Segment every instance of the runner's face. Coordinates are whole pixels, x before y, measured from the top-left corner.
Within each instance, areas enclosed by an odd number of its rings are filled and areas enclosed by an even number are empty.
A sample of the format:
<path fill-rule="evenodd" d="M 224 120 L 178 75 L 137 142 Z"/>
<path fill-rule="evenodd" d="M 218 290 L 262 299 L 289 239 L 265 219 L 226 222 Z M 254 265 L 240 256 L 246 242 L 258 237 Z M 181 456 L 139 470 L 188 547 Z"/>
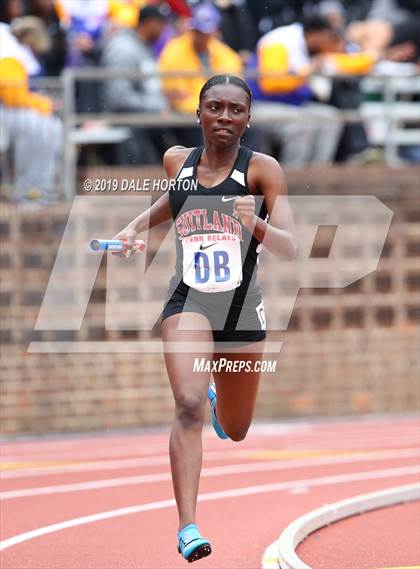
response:
<path fill-rule="evenodd" d="M 231 84 L 224 84 L 222 85 L 216 85 L 207 90 L 204 94 L 197 114 L 201 121 L 204 138 L 205 140 L 214 144 L 226 146 L 237 143 L 243 134 L 250 118 L 250 103 L 249 98 L 243 89 Z"/>

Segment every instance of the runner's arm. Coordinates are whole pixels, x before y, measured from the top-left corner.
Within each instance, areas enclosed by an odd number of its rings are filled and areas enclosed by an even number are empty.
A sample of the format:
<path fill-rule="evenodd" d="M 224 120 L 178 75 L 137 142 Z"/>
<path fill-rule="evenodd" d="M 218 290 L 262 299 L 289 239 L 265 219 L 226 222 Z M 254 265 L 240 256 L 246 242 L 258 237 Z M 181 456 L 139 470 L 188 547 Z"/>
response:
<path fill-rule="evenodd" d="M 172 214 L 169 201 L 169 192 L 167 192 L 157 200 L 152 206 L 135 218 L 121 231 L 112 238 L 128 242 L 126 249 L 131 249 L 138 233 L 148 230 L 172 218 Z M 174 178 L 190 150 L 180 146 L 176 146 L 169 149 L 165 154 L 163 158 L 163 164 L 168 177 Z M 125 250 L 120 253 L 113 253 L 118 256 L 124 256 L 126 251 Z"/>
<path fill-rule="evenodd" d="M 169 201 L 169 193 L 167 192 L 159 198 L 153 205 L 130 222 L 127 227 L 131 227 L 136 233 L 140 233 L 171 219 L 171 211 Z"/>
<path fill-rule="evenodd" d="M 292 260 L 297 254 L 297 242 L 295 236 L 295 227 L 292 212 L 289 204 L 287 187 L 282 170 L 278 162 L 271 157 L 263 154 L 254 153 L 249 169 L 248 178 L 250 185 L 255 187 L 258 192 L 263 195 L 269 216 L 268 223 L 255 215 L 249 219 L 249 229 L 253 231 L 253 235 L 273 254 Z"/>

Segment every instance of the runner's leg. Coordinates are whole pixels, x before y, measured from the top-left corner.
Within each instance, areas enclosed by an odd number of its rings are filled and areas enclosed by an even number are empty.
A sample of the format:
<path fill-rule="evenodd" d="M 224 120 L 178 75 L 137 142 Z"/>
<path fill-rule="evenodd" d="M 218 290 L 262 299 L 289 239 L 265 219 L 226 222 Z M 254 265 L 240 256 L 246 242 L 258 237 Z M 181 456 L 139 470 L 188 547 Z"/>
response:
<path fill-rule="evenodd" d="M 179 515 L 179 525 L 180 529 L 191 523 L 195 523 L 196 504 L 202 461 L 202 429 L 204 421 L 210 372 L 194 372 L 194 358 L 201 358 L 212 359 L 212 353 L 184 353 L 171 349 L 170 342 L 183 342 L 192 344 L 196 342 L 207 342 L 210 347 L 213 343 L 213 337 L 209 322 L 203 315 L 195 313 L 174 314 L 164 320 L 161 327 L 165 353 L 165 361 L 171 386 L 175 401 L 175 417 L 170 438 L 170 456 L 173 486 Z M 182 323 L 179 327 L 181 316 Z"/>
<path fill-rule="evenodd" d="M 232 363 L 240 361 L 250 362 L 251 371 L 231 372 L 227 364 L 224 370 L 213 373 L 217 393 L 216 414 L 226 434 L 234 441 L 240 441 L 244 439 L 251 423 L 257 396 L 261 373 L 254 370 L 255 362 L 261 361 L 265 342 L 261 341 L 256 344 L 262 349 L 258 352 L 249 352 L 249 345 L 237 348 L 225 353 L 215 353 L 214 361 L 218 361 L 223 358 Z"/>

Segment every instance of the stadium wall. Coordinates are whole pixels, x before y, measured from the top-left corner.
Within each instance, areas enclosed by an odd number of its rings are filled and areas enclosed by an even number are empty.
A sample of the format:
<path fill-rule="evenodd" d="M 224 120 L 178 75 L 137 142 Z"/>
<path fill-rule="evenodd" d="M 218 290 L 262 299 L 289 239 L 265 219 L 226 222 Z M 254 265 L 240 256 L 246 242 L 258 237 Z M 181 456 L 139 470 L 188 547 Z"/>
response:
<path fill-rule="evenodd" d="M 256 413 L 256 420 L 278 420 L 301 417 L 414 412 L 419 408 L 420 252 L 420 205 L 418 192 L 419 172 L 416 168 L 389 169 L 382 166 L 356 167 L 346 166 L 286 172 L 291 195 L 373 195 L 390 207 L 394 215 L 377 270 L 344 289 L 308 288 L 300 290 L 288 330 L 271 333 L 270 339 L 285 342 L 279 355 L 267 358 L 277 360 L 277 372 L 263 375 Z M 157 326 L 152 332 L 129 330 L 104 330 L 106 263 L 102 263 L 81 329 L 76 331 L 33 331 L 34 326 L 68 217 L 70 205 L 61 204 L 36 212 L 22 212 L 3 204 L 0 215 L 1 259 L 1 356 L 0 360 L 2 433 L 6 435 L 82 431 L 164 425 L 172 421 L 173 403 L 161 354 L 34 354 L 26 352 L 30 341 L 87 341 L 128 340 L 158 338 Z M 81 173 L 81 179 L 154 178 L 162 175 L 161 169 L 90 168 Z M 281 275 L 274 266 L 262 274 L 265 297 L 277 294 L 276 283 Z M 328 235 L 317 237 L 312 254 L 320 253 L 328 246 Z M 163 234 L 153 233 L 151 247 L 158 247 Z M 141 310 L 149 309 L 146 295 Z M 71 278 L 79 278 L 75 268 Z"/>

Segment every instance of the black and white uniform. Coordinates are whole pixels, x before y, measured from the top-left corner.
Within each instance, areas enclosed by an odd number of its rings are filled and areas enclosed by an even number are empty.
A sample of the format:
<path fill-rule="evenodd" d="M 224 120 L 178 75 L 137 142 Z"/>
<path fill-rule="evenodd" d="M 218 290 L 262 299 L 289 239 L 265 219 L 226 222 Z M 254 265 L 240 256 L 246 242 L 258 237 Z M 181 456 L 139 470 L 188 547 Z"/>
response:
<path fill-rule="evenodd" d="M 233 214 L 234 198 L 250 194 L 247 184 L 247 173 L 252 151 L 241 146 L 231 171 L 223 182 L 211 188 L 202 187 L 197 180 L 197 165 L 204 149 L 200 146 L 192 150 L 176 178 L 177 183 L 169 191 L 169 198 L 176 231 L 176 259 L 175 274 L 171 279 L 166 303 L 162 315 L 162 320 L 174 314 L 184 312 L 197 312 L 207 317 L 212 327 L 214 340 L 218 342 L 234 342 L 245 344 L 264 340 L 266 323 L 260 287 L 257 282 L 256 271 L 261 245 Z M 268 216 L 262 196 L 256 196 L 256 212 L 263 220 Z M 184 183 L 188 179 L 192 182 L 188 185 Z"/>

